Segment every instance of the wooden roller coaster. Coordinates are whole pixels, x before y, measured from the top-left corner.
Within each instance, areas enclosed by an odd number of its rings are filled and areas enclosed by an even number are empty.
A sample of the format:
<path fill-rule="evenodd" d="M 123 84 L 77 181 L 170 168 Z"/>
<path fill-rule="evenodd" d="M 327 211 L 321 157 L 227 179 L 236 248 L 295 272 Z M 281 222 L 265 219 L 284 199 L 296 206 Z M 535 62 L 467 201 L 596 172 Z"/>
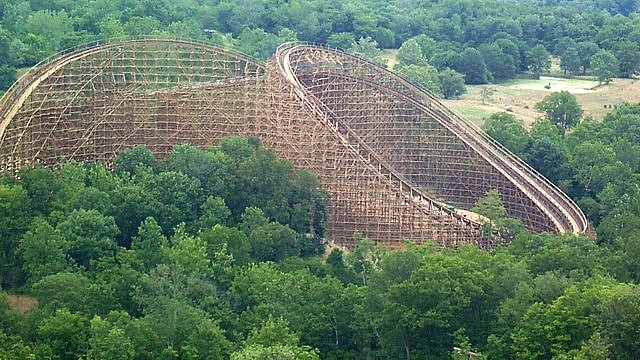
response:
<path fill-rule="evenodd" d="M 64 159 L 100 161 L 110 166 L 121 149 L 143 143 L 162 159 L 175 144 L 212 145 L 228 134 L 254 136 L 299 167 L 307 167 L 317 174 L 323 186 L 332 194 L 328 237 L 339 244 L 352 245 L 354 231 L 395 247 L 408 238 L 417 242 L 432 241 L 446 247 L 470 242 L 486 248 L 495 244 L 480 235 L 480 223 L 468 211 L 486 191 L 497 188 L 510 217 L 517 217 L 532 231 L 585 233 L 589 224 L 580 209 L 559 189 L 476 127 L 442 105 L 438 99 L 385 69 L 339 51 L 302 44 L 283 44 L 266 65 L 238 53 L 204 44 L 169 40 L 139 40 L 100 44 L 70 51 L 35 67 L 16 82 L 0 102 L 0 171 L 14 172 L 22 166 L 35 163 L 53 165 Z"/>

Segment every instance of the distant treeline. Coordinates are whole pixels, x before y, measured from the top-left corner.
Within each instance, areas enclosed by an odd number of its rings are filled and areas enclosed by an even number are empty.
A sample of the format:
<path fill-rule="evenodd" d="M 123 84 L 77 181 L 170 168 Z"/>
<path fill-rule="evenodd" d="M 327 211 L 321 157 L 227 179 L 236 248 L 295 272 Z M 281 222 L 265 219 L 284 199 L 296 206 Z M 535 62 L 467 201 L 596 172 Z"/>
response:
<path fill-rule="evenodd" d="M 189 0 L 99 0 L 6 0 L 0 6 L 0 88 L 6 89 L 16 78 L 16 68 L 29 67 L 60 50 L 99 39 L 157 36 L 207 40 L 226 46 L 234 47 L 253 56 L 264 59 L 271 55 L 277 45 L 285 41 L 298 40 L 326 44 L 361 53 L 362 48 L 400 48 L 407 40 L 417 37 L 422 54 L 427 63 L 440 71 L 449 68 L 465 75 L 467 84 L 481 83 L 512 78 L 523 71 L 538 74 L 547 68 L 550 53 L 561 59 L 561 66 L 569 74 L 588 73 L 592 66 L 592 57 L 602 50 L 614 58 L 614 76 L 630 76 L 638 71 L 640 63 L 640 24 L 637 1 L 606 0 L 598 1 L 501 1 L 453 0 L 449 1 L 311 0 L 286 1 L 282 0 L 199 1 Z"/>

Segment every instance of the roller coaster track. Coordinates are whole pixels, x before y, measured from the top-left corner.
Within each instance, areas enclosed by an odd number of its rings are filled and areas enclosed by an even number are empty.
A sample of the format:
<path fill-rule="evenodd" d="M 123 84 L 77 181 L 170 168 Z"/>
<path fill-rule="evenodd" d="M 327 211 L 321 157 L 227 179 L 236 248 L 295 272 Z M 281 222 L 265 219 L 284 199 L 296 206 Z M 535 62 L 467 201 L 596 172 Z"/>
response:
<path fill-rule="evenodd" d="M 309 167 L 332 194 L 328 234 L 335 242 L 351 245 L 354 230 L 395 247 L 407 237 L 422 242 L 430 240 L 447 247 L 467 241 L 485 247 L 496 243 L 480 234 L 482 218 L 467 211 L 486 190 L 498 189 L 510 216 L 519 217 L 530 230 L 580 234 L 590 232 L 588 222 L 579 208 L 558 188 L 474 125 L 445 107 L 437 98 L 376 64 L 331 49 L 305 44 L 283 44 L 266 66 L 250 57 L 206 44 L 178 40 L 148 39 L 118 42 L 97 43 L 64 52 L 42 62 L 20 78 L 0 101 L 0 171 L 17 171 L 18 167 L 36 162 L 54 166 L 62 158 L 105 162 L 109 166 L 120 149 L 143 143 L 159 157 L 166 156 L 173 145 L 187 142 L 204 148 L 229 135 L 252 135 L 298 166 Z M 385 130 L 395 131 L 391 138 Z"/>
<path fill-rule="evenodd" d="M 414 105 L 454 133 L 470 147 L 488 161 L 533 201 L 553 221 L 559 232 L 585 233 L 588 229 L 588 221 L 577 205 L 553 184 L 471 123 L 451 111 L 432 95 L 420 90 L 414 85 L 389 72 L 388 76 L 404 86 L 404 92 L 384 84 L 361 78 L 357 80 L 369 86 L 391 94 Z M 351 139 L 352 148 L 368 161 L 373 166 L 385 171 L 391 177 L 398 179 L 410 192 L 419 194 L 432 207 L 444 207 L 441 203 L 434 200 L 428 195 L 417 189 L 381 159 L 346 125 L 330 114 L 331 110 L 326 107 L 314 95 L 307 91 L 304 85 L 299 81 L 291 64 L 291 58 L 297 52 L 305 51 L 305 45 L 285 45 L 278 49 L 276 55 L 280 69 L 294 88 L 296 93 L 319 118 L 333 128 L 337 136 L 342 139 Z M 343 74 L 333 75 L 348 80 L 353 77 Z M 319 51 L 336 53 L 336 50 L 319 48 Z M 344 57 L 344 53 L 335 55 Z M 387 71 L 381 67 L 378 71 Z M 370 67 L 378 67 L 370 63 Z"/>

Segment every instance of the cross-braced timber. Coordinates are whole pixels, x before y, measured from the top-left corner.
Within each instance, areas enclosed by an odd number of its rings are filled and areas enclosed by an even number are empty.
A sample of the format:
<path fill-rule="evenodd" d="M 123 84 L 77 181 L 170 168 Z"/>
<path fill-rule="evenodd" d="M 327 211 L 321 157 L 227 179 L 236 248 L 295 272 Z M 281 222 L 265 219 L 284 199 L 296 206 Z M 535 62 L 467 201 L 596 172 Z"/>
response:
<path fill-rule="evenodd" d="M 14 172 L 23 165 L 37 163 L 53 165 L 64 159 L 100 161 L 110 166 L 121 149 L 143 143 L 162 159 L 174 145 L 186 143 L 204 147 L 217 143 L 224 135 L 251 135 L 299 167 L 311 168 L 331 195 L 328 238 L 343 245 L 352 245 L 354 231 L 393 247 L 408 239 L 448 246 L 471 242 L 484 247 L 494 245 L 480 235 L 480 222 L 467 210 L 490 189 L 498 189 L 509 215 L 520 219 L 532 231 L 587 233 L 589 224 L 580 209 L 559 189 L 473 125 L 446 108 L 438 99 L 385 69 L 339 51 L 301 44 L 283 44 L 266 65 L 243 55 L 206 44 L 169 40 L 136 40 L 89 47 L 72 51 L 32 69 L 9 90 L 0 103 L 0 170 Z"/>

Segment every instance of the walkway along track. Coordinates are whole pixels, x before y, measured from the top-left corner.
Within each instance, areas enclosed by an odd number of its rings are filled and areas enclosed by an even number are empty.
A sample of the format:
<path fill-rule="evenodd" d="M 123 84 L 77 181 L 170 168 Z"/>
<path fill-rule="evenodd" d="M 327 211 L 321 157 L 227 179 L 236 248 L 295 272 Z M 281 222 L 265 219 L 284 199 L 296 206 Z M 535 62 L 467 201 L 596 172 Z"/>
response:
<path fill-rule="evenodd" d="M 364 77 L 357 80 L 384 92 L 390 93 L 404 101 L 409 102 L 430 116 L 452 132 L 520 189 L 523 193 L 535 203 L 537 207 L 549 217 L 560 233 L 569 232 L 580 234 L 588 231 L 588 221 L 578 206 L 553 184 L 471 123 L 465 120 L 447 108 L 432 95 L 420 90 L 416 86 L 376 65 L 369 63 L 367 65 L 385 74 L 399 85 L 400 90 Z M 298 79 L 292 66 L 291 59 L 296 52 L 303 53 L 310 50 L 331 53 L 335 57 L 350 57 L 334 50 L 306 45 L 284 45 L 279 48 L 276 55 L 282 72 L 308 107 L 317 113 L 318 118 L 334 128 L 337 136 L 348 139 L 351 147 L 375 166 L 402 182 L 407 192 L 412 194 L 417 193 L 429 204 L 431 209 L 443 206 L 437 201 L 433 200 L 431 196 L 416 188 L 374 153 L 349 127 L 336 118 L 331 116 L 331 111 L 309 92 Z M 334 74 L 332 76 L 350 78 L 349 73 Z"/>

